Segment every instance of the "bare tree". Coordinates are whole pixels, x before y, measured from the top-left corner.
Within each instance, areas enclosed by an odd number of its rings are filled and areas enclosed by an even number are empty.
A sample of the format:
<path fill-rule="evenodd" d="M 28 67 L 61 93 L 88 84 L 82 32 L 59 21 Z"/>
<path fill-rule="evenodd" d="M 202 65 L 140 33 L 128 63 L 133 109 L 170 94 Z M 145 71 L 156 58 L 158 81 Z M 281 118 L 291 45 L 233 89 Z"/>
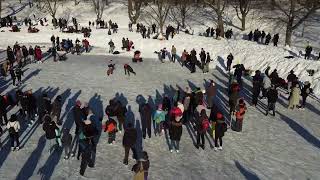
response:
<path fill-rule="evenodd" d="M 163 28 L 167 19 L 170 8 L 170 0 L 149 0 L 148 7 L 145 12 L 152 20 L 156 22 L 159 27 L 161 35 L 162 33 L 163 35 Z M 150 3 L 153 1 L 154 1 L 154 3 Z"/>
<path fill-rule="evenodd" d="M 44 9 L 50 14 L 52 18 L 55 18 L 57 10 L 59 6 L 59 5 L 58 1 L 60 0 L 45 0 L 44 3 L 45 3 L 44 5 Z"/>
<path fill-rule="evenodd" d="M 237 14 L 238 19 L 241 21 L 242 26 L 241 27 L 243 32 L 246 28 L 246 17 L 249 12 L 251 8 L 251 1 L 253 0 L 237 0 L 238 5 L 234 6 L 235 9 Z M 239 11 L 241 13 L 241 17 L 239 13 Z"/>
<path fill-rule="evenodd" d="M 104 1 L 105 0 L 92 0 L 93 4 L 93 7 L 95 12 L 97 16 L 97 20 L 101 20 L 106 4 Z"/>
<path fill-rule="evenodd" d="M 204 0 L 204 3 L 207 5 L 216 13 L 217 17 L 217 26 L 220 30 L 220 36 L 223 37 L 224 37 L 224 25 L 223 16 L 225 8 L 227 4 L 228 0 Z"/>
<path fill-rule="evenodd" d="M 320 9 L 320 0 L 275 0 L 275 8 L 281 12 L 283 16 L 280 17 L 280 20 L 286 24 L 286 30 L 285 45 L 287 45 L 291 46 L 292 43 L 291 38 L 294 30 L 302 24 L 305 20 L 311 16 L 319 9 Z"/>
<path fill-rule="evenodd" d="M 198 10 L 197 5 L 197 3 L 194 3 L 194 0 L 175 0 L 175 4 L 172 9 L 171 8 L 170 14 L 174 20 L 175 21 L 179 24 L 180 24 L 182 28 L 185 28 L 186 26 L 186 19 L 196 11 Z"/>
<path fill-rule="evenodd" d="M 145 4 L 146 0 L 128 0 L 128 13 L 130 21 L 134 24 L 136 24 L 138 19 L 139 19 L 141 12 L 143 4 L 144 2 Z"/>

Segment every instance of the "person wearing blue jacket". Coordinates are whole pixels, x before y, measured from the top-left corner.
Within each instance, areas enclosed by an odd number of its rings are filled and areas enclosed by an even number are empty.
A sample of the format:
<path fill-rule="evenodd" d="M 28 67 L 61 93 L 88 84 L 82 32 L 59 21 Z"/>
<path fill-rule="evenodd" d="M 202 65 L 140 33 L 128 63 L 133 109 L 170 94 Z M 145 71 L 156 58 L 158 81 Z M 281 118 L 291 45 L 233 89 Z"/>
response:
<path fill-rule="evenodd" d="M 156 110 L 153 116 L 153 118 L 155 125 L 155 136 L 157 136 L 157 133 L 160 137 L 162 135 L 163 127 L 163 123 L 165 120 L 166 114 L 162 109 L 162 104 L 159 104 L 158 106 L 158 110 Z"/>

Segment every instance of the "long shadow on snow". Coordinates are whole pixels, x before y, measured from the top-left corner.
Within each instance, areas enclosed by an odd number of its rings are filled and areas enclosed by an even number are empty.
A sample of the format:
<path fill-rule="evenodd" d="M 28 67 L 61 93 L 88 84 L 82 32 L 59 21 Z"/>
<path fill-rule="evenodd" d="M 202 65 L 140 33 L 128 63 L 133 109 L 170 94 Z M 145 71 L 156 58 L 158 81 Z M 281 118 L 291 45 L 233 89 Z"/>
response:
<path fill-rule="evenodd" d="M 63 152 L 61 148 L 56 148 L 50 155 L 44 165 L 40 168 L 39 169 L 38 174 L 42 175 L 41 179 L 50 179 L 53 173 L 55 168 L 59 162 L 61 158 L 62 152 Z M 81 93 L 81 90 L 80 90 L 76 93 L 75 93 L 73 97 L 69 99 L 64 114 L 61 118 L 64 119 L 62 118 L 66 117 L 66 120 L 63 125 L 62 129 L 66 128 L 71 129 L 74 123 L 72 116 L 72 113 L 69 112 L 72 110 L 73 105 Z"/>
<path fill-rule="evenodd" d="M 244 177 L 248 180 L 260 180 L 260 178 L 254 173 L 244 167 L 237 161 L 235 161 L 235 164 L 236 166 Z"/>
<path fill-rule="evenodd" d="M 35 169 L 40 159 L 42 153 L 46 144 L 46 139 L 44 135 L 39 139 L 38 143 L 37 147 L 36 147 L 27 160 L 16 177 L 17 180 L 23 180 L 28 179 L 32 176 Z"/>
<path fill-rule="evenodd" d="M 293 130 L 309 143 L 317 148 L 319 148 L 320 150 L 320 140 L 309 132 L 308 130 L 303 127 L 298 123 L 292 119 L 278 112 L 278 113 L 283 121 L 287 123 L 292 129 Z"/>

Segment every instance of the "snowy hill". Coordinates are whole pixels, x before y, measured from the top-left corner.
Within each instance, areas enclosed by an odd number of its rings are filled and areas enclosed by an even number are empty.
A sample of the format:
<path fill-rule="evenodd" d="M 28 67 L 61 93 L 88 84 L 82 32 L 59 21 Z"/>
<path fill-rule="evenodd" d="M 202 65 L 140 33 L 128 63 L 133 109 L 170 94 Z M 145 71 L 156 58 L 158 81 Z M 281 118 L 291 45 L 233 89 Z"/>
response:
<path fill-rule="evenodd" d="M 292 68 L 303 81 L 307 80 L 311 82 L 316 94 L 320 96 L 319 71 L 319 61 L 307 61 L 297 57 L 293 59 L 285 59 L 284 56 L 291 55 L 289 51 L 282 47 L 265 46 L 239 39 L 240 35 L 231 40 L 217 40 L 203 37 L 187 35 L 180 33 L 173 40 L 163 41 L 142 38 L 140 34 L 128 32 L 127 27 L 128 20 L 126 8 L 122 5 L 114 3 L 105 11 L 104 20 L 112 19 L 120 25 L 120 31 L 109 37 L 106 30 L 94 30 L 89 40 L 93 47 L 92 52 L 80 56 L 68 55 L 68 60 L 64 62 L 54 63 L 51 58 L 47 60 L 42 64 L 31 64 L 26 67 L 22 86 L 23 90 L 32 89 L 38 97 L 42 91 L 48 92 L 50 98 L 54 99 L 58 94 L 63 96 L 63 106 L 61 114 L 64 123 L 62 127 L 70 128 L 73 135 L 75 129 L 70 111 L 77 99 L 88 102 L 98 116 L 103 116 L 105 108 L 111 98 L 116 97 L 128 107 L 127 119 L 135 122 L 137 128 L 140 128 L 140 116 L 138 109 L 137 96 L 142 97 L 155 107 L 161 100 L 165 94 L 172 96 L 177 85 L 183 89 L 187 86 L 193 87 L 197 86 L 203 88 L 210 79 L 214 80 L 218 88 L 216 102 L 226 115 L 228 110 L 228 100 L 226 86 L 228 81 L 225 70 L 225 58 L 231 51 L 235 57 L 235 63 L 242 63 L 247 67 L 253 70 L 259 69 L 263 70 L 268 66 L 278 69 L 279 75 L 285 77 Z M 264 116 L 267 100 L 261 100 L 257 107 L 248 106 L 248 111 L 245 116 L 243 132 L 239 133 L 229 130 L 224 137 L 223 151 L 216 152 L 212 149 L 214 142 L 210 135 L 206 135 L 206 150 L 197 150 L 194 146 L 196 139 L 193 127 L 183 125 L 183 133 L 180 146 L 180 153 L 170 153 L 165 136 L 150 138 L 139 142 L 149 154 L 151 166 L 149 172 L 149 180 L 171 180 L 254 179 L 320 179 L 320 126 L 318 118 L 320 114 L 320 103 L 316 100 L 309 98 L 306 110 L 296 110 L 292 111 L 287 109 L 288 101 L 285 93 L 281 92 L 277 107 L 276 117 Z M 107 145 L 107 133 L 102 133 L 97 148 L 95 168 L 87 168 L 84 178 L 79 175 L 80 161 L 74 159 L 67 161 L 63 160 L 64 152 L 58 150 L 49 155 L 49 142 L 45 140 L 42 126 L 36 123 L 30 128 L 26 128 L 26 124 L 22 123 L 22 133 L 20 139 L 23 146 L 19 152 L 10 152 L 7 131 L 1 137 L 4 147 L 0 151 L 0 179 L 36 179 L 89 179 L 128 180 L 134 176 L 131 170 L 134 160 L 130 157 L 128 166 L 123 166 L 124 149 L 121 144 L 123 134 L 117 134 L 116 145 Z M 209 53 L 214 60 L 209 74 L 202 74 L 199 69 L 196 74 L 190 74 L 188 70 L 177 63 L 160 63 L 154 53 L 164 47 L 170 48 L 172 44 L 176 46 L 180 55 L 184 48 L 189 51 L 194 47 L 198 52 L 202 46 Z M 45 27 L 37 26 L 41 32 L 34 34 L 28 34 L 26 27 L 22 26 L 22 31 L 18 33 L 11 33 L 4 27 L 5 32 L 0 32 L 0 48 L 5 49 L 8 45 L 12 46 L 17 41 L 22 44 L 39 44 L 47 49 L 50 45 L 50 38 L 52 34 L 57 35 L 61 38 L 82 39 L 82 34 L 65 34 L 55 30 L 50 25 Z M 131 62 L 132 52 L 122 52 L 117 56 L 106 56 L 107 43 L 111 38 L 115 43 L 116 47 L 120 47 L 122 37 L 127 37 L 135 42 L 135 48 L 142 51 L 143 63 L 131 65 L 136 72 L 137 76 L 125 77 L 123 69 L 123 64 Z M 78 18 L 81 24 L 86 26 L 89 20 L 95 20 L 95 15 L 86 4 L 81 3 L 76 7 L 70 2 L 59 11 L 57 17 L 69 15 Z M 247 102 L 251 102 L 251 81 L 245 80 L 242 95 Z M 1 93 L 11 92 L 15 89 L 9 80 L 1 80 Z M 111 58 L 116 64 L 115 73 L 107 78 L 106 74 L 107 64 Z M 33 9 L 26 7 L 17 14 L 18 19 L 38 12 Z M 306 72 L 308 68 L 318 70 L 313 77 L 309 77 Z M 8 117 L 19 110 L 15 107 L 9 112 Z M 12 3 L 17 8 L 21 7 L 16 3 Z"/>

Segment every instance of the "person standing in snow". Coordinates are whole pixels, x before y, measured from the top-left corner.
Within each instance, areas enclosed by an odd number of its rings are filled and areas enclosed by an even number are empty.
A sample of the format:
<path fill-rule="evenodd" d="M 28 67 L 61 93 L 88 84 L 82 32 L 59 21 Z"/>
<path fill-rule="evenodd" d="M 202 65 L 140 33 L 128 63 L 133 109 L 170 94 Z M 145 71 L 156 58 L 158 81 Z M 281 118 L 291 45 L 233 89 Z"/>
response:
<path fill-rule="evenodd" d="M 18 66 L 15 71 L 16 76 L 18 81 L 18 85 L 21 85 L 22 81 L 21 79 L 23 75 L 23 72 L 19 66 Z"/>
<path fill-rule="evenodd" d="M 204 74 L 207 74 L 209 71 L 209 65 L 211 61 L 211 58 L 209 53 L 208 51 L 206 57 L 207 55 L 206 60 L 206 61 L 204 65 L 204 69 L 203 70 Z"/>
<path fill-rule="evenodd" d="M 49 148 L 49 152 L 51 152 L 51 150 L 57 146 L 59 146 L 61 147 L 62 145 L 60 137 L 60 131 L 56 124 L 51 118 L 48 113 L 43 117 L 44 121 L 43 126 L 43 131 L 44 129 L 47 140 L 49 140 L 50 143 Z M 56 144 L 54 145 L 52 145 L 52 142 L 55 138 Z"/>
<path fill-rule="evenodd" d="M 160 137 L 163 133 L 163 122 L 164 124 L 166 114 L 165 113 L 162 109 L 162 104 L 159 104 L 157 109 L 153 116 L 153 120 L 155 124 L 155 136 L 159 135 Z"/>
<path fill-rule="evenodd" d="M 191 94 L 192 96 L 191 92 L 192 93 L 189 87 L 186 87 L 185 94 L 185 96 L 183 100 L 184 111 L 183 116 L 183 121 L 185 125 L 188 121 L 189 122 L 190 117 L 192 113 L 191 112 L 190 104 L 191 100 Z"/>
<path fill-rule="evenodd" d="M 82 156 L 80 168 L 80 175 L 83 176 L 84 176 L 85 171 L 87 167 L 93 168 L 94 166 L 93 154 L 94 144 L 93 145 L 91 139 L 87 138 L 86 138 L 83 143 L 84 147 L 82 152 Z"/>
<path fill-rule="evenodd" d="M 70 130 L 68 128 L 64 128 L 63 131 L 62 140 L 61 138 L 62 144 L 63 146 L 65 151 L 65 155 L 64 159 L 66 160 L 69 159 L 72 148 L 71 145 L 72 147 L 72 135 L 70 134 Z"/>
<path fill-rule="evenodd" d="M 12 114 L 8 123 L 7 122 L 7 127 L 9 134 L 9 136 L 11 144 L 11 149 L 12 151 L 17 150 L 21 149 L 20 148 L 19 137 L 20 124 L 18 120 L 16 115 L 14 113 L 13 116 Z M 16 147 L 14 144 L 16 141 Z"/>
<path fill-rule="evenodd" d="M 13 67 L 14 66 L 10 66 L 9 72 L 11 76 L 12 81 L 12 85 L 15 86 L 16 84 L 16 76 L 15 71 Z"/>
<path fill-rule="evenodd" d="M 299 104 L 299 101 L 301 92 L 299 86 L 299 84 L 296 84 L 294 88 L 293 86 L 289 99 L 289 104 L 288 108 L 291 109 L 297 108 Z"/>
<path fill-rule="evenodd" d="M 304 84 L 304 85 L 301 91 L 302 101 L 301 108 L 304 109 L 306 104 L 306 100 L 308 96 L 312 93 L 311 85 L 309 81 L 305 81 Z"/>
<path fill-rule="evenodd" d="M 227 58 L 227 69 L 226 70 L 230 72 L 231 68 L 231 65 L 234 58 L 232 54 L 233 53 L 230 53 Z"/>
<path fill-rule="evenodd" d="M 206 91 L 207 97 L 207 103 L 208 107 L 206 108 L 210 109 L 211 109 L 211 108 L 213 104 L 214 98 L 216 95 L 216 91 L 215 82 L 214 84 L 213 80 L 211 80 L 209 86 L 208 86 Z"/>
<path fill-rule="evenodd" d="M 62 107 L 62 99 L 61 95 L 58 95 L 52 104 L 52 109 L 51 116 L 54 121 L 59 125 L 63 124 L 62 123 L 60 120 L 60 116 Z"/>
<path fill-rule="evenodd" d="M 103 131 L 108 133 L 108 144 L 115 144 L 115 140 L 117 131 L 117 123 L 114 119 L 110 118 L 109 118 L 107 122 L 106 120 L 105 130 Z"/>
<path fill-rule="evenodd" d="M 112 64 L 112 60 L 110 60 L 110 62 L 108 66 L 107 74 L 108 76 L 113 74 L 113 72 L 115 68 L 115 64 Z"/>
<path fill-rule="evenodd" d="M 238 132 L 241 132 L 242 130 L 243 121 L 245 113 L 247 109 L 246 105 L 243 99 L 239 99 L 239 103 L 238 104 L 236 114 L 235 112 L 236 120 L 234 130 Z"/>
<path fill-rule="evenodd" d="M 32 90 L 28 90 L 30 91 L 27 91 L 26 96 L 27 107 L 26 111 L 27 109 L 27 114 L 30 121 L 30 124 L 27 125 L 31 126 L 34 123 L 35 119 L 35 118 L 37 115 L 37 105 L 36 101 L 37 101 L 35 97 L 32 92 Z"/>
<path fill-rule="evenodd" d="M 113 41 L 111 39 L 108 44 L 109 46 L 109 53 L 112 54 L 114 52 L 115 46 Z"/>
<path fill-rule="evenodd" d="M 223 137 L 226 130 L 227 129 L 224 118 L 222 114 L 223 113 L 218 112 L 215 119 L 214 123 L 215 129 L 215 145 L 214 149 L 215 151 L 219 150 L 217 149 L 222 150 L 222 142 L 223 144 L 222 137 Z M 219 139 L 219 143 L 218 145 L 218 141 Z"/>
<path fill-rule="evenodd" d="M 288 95 L 291 91 L 291 89 L 294 84 L 292 83 L 295 83 L 297 80 L 297 76 L 295 75 L 293 70 L 291 70 L 289 75 L 287 77 L 287 85 Z"/>
<path fill-rule="evenodd" d="M 255 76 L 253 78 L 253 85 L 252 92 L 253 90 L 252 95 L 252 104 L 255 106 L 257 106 L 258 102 L 258 98 L 260 94 L 261 86 L 263 79 L 262 81 L 261 73 L 258 69 L 255 73 Z"/>
<path fill-rule="evenodd" d="M 238 99 L 239 99 L 239 84 L 237 82 L 233 82 L 231 85 L 231 92 L 229 98 L 230 115 L 233 115 L 234 114 Z"/>
<path fill-rule="evenodd" d="M 269 45 L 271 38 L 271 34 L 269 32 L 267 36 L 266 35 L 265 45 Z"/>
<path fill-rule="evenodd" d="M 272 109 L 273 113 L 272 115 L 275 116 L 275 105 L 277 101 L 278 97 L 278 92 L 276 88 L 276 86 L 272 85 L 271 86 L 270 90 L 268 90 L 266 95 L 268 100 L 268 103 L 266 111 L 266 116 L 268 115 L 269 111 L 271 111 Z"/>
<path fill-rule="evenodd" d="M 128 125 L 126 129 L 125 130 L 123 138 L 123 145 L 125 149 L 125 156 L 123 162 L 123 164 L 128 165 L 128 161 L 129 153 L 130 149 L 131 149 L 133 153 L 133 157 L 136 159 L 137 157 L 135 145 L 137 141 L 137 131 L 130 122 Z"/>
<path fill-rule="evenodd" d="M 199 55 L 200 55 L 201 64 L 201 68 L 204 69 L 204 67 L 206 59 L 206 53 L 202 47 L 201 50 L 201 51 Z"/>
<path fill-rule="evenodd" d="M 209 122 L 208 117 L 206 113 L 205 109 L 202 109 L 199 117 L 196 121 L 197 133 L 197 141 L 196 148 L 198 149 L 200 146 L 203 149 L 205 149 L 205 137 L 204 137 L 209 127 Z M 200 145 L 200 137 L 202 142 Z"/>
<path fill-rule="evenodd" d="M 34 57 L 34 50 L 32 46 L 30 44 L 28 52 L 29 56 L 31 62 L 34 62 L 35 58 Z"/>
<path fill-rule="evenodd" d="M 262 92 L 262 98 L 263 98 L 267 97 L 267 93 L 271 87 L 271 82 L 270 78 L 266 75 L 264 75 L 262 85 L 263 83 Z"/>
<path fill-rule="evenodd" d="M 170 114 L 170 118 L 169 133 L 171 142 L 170 145 L 170 151 L 172 154 L 174 147 L 176 151 L 178 154 L 179 152 L 179 144 L 182 134 L 182 124 L 181 120 L 182 116 L 182 112 L 179 107 L 175 107 L 171 110 Z"/>
<path fill-rule="evenodd" d="M 74 121 L 76 125 L 75 135 L 77 135 L 75 136 L 79 135 L 79 132 L 82 128 L 82 124 L 83 120 L 82 118 L 81 103 L 78 99 L 76 102 L 76 104 L 73 108 L 72 112 L 73 112 Z"/>
<path fill-rule="evenodd" d="M 151 123 L 152 111 L 150 106 L 149 103 L 145 103 L 140 106 L 139 111 L 141 116 L 142 130 L 142 134 L 144 139 L 146 138 L 146 134 L 148 134 L 148 137 L 151 138 Z"/>
<path fill-rule="evenodd" d="M 176 58 L 177 54 L 176 56 L 177 51 L 174 45 L 173 44 L 171 51 L 171 60 L 174 64 L 175 62 Z"/>
<path fill-rule="evenodd" d="M 312 46 L 311 46 L 308 44 L 305 50 L 305 59 L 308 59 L 309 61 L 312 51 Z"/>
<path fill-rule="evenodd" d="M 274 47 L 275 45 L 277 48 L 279 39 L 279 34 L 275 34 L 273 38 Z"/>

